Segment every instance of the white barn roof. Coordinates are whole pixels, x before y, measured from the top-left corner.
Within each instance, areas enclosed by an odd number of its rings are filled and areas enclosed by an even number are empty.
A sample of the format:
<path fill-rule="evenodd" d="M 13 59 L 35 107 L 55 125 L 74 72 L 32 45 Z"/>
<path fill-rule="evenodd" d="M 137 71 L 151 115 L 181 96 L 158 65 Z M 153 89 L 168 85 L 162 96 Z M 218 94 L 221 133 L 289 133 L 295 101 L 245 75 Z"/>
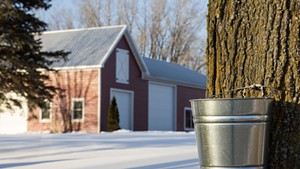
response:
<path fill-rule="evenodd" d="M 66 62 L 63 61 L 54 63 L 52 66 L 56 68 L 63 67 L 93 66 L 100 66 L 102 61 L 110 52 L 124 33 L 126 26 L 114 26 L 112 27 L 104 27 L 84 29 L 79 29 L 59 31 L 52 31 L 43 33 L 40 38 L 41 38 L 44 51 L 52 51 L 61 50 L 72 52 L 68 56 L 69 60 Z"/>

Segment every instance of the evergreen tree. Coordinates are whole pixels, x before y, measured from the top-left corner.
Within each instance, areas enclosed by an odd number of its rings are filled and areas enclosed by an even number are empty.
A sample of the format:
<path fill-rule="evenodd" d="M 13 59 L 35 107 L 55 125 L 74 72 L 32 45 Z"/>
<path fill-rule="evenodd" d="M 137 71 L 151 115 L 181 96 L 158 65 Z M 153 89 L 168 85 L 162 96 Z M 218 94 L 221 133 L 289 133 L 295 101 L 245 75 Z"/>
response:
<path fill-rule="evenodd" d="M 115 97 L 113 97 L 110 104 L 108 115 L 107 123 L 108 123 L 107 127 L 107 131 L 114 131 L 120 129 L 119 122 L 119 113 Z"/>
<path fill-rule="evenodd" d="M 42 51 L 42 45 L 41 41 L 38 37 L 42 32 L 46 30 L 47 24 L 40 20 L 35 16 L 34 11 L 41 10 L 47 10 L 50 6 L 50 0 L 1 0 L 0 3 L 0 104 L 5 104 L 9 107 L 11 107 L 11 101 L 16 105 L 21 105 L 17 99 L 9 98 L 6 93 L 15 93 L 27 99 L 30 107 L 38 105 L 38 106 L 43 107 L 45 100 L 50 100 L 57 88 L 48 84 L 49 77 L 46 72 L 54 70 L 50 68 L 51 64 L 62 59 L 66 59 L 67 53 L 63 51 L 56 51 L 52 52 Z"/>

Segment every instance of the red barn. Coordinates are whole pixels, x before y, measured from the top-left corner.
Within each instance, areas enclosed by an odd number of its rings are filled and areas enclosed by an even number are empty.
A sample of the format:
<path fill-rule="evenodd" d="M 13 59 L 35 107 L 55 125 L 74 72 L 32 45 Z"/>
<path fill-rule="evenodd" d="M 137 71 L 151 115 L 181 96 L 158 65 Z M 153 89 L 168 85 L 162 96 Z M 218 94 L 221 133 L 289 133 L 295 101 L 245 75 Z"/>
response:
<path fill-rule="evenodd" d="M 121 128 L 137 131 L 147 130 L 183 131 L 193 129 L 189 99 L 202 98 L 205 96 L 205 90 L 206 80 L 205 76 L 176 64 L 169 63 L 140 57 L 137 49 L 131 36 L 127 30 L 126 26 L 113 26 L 111 27 L 104 27 L 84 29 L 60 31 L 45 32 L 41 37 L 43 44 L 43 50 L 51 51 L 60 50 L 70 51 L 69 60 L 66 62 L 61 61 L 53 65 L 57 72 L 49 72 L 52 81 L 48 82 L 65 90 L 59 92 L 49 104 L 48 109 L 38 109 L 29 113 L 29 117 L 35 116 L 36 117 L 28 121 L 28 131 L 62 131 L 71 128 L 75 131 L 81 131 L 95 133 L 106 130 L 107 124 L 107 115 L 111 98 L 115 95 L 120 115 L 120 124 Z"/>

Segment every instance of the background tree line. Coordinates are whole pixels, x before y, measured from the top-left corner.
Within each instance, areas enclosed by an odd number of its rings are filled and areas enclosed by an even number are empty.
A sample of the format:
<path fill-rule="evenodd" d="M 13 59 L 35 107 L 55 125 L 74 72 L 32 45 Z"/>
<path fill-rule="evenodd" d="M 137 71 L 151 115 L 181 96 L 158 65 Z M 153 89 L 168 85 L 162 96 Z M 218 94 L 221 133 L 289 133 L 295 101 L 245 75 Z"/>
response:
<path fill-rule="evenodd" d="M 207 4 L 206 0 L 153 0 L 149 1 L 145 0 L 82 0 L 73 2 L 74 4 L 69 8 L 65 6 L 58 6 L 54 4 L 51 11 L 47 11 L 47 13 L 38 13 L 47 22 L 50 30 L 57 30 L 106 26 L 117 25 L 127 25 L 129 30 L 133 37 L 138 47 L 141 56 L 176 63 L 190 68 L 201 73 L 205 73 L 205 61 L 206 35 L 200 31 L 205 29 L 206 22 Z"/>

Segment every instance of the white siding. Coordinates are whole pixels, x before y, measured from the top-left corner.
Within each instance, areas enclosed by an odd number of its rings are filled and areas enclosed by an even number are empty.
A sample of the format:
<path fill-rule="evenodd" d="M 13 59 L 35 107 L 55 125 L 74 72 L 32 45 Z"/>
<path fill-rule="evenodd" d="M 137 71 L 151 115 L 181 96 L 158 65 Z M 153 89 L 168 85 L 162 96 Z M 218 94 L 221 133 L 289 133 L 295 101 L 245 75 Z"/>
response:
<path fill-rule="evenodd" d="M 0 113 L 0 134 L 13 134 L 22 133 L 27 131 L 27 124 L 28 112 L 27 103 L 24 98 L 21 103 L 22 107 L 23 108 L 20 108 L 16 106 L 13 107 L 13 110 L 8 110 L 4 107 L 6 106 L 1 106 L 1 109 L 4 111 Z M 16 97 L 16 95 L 15 94 L 11 94 L 12 97 Z"/>

